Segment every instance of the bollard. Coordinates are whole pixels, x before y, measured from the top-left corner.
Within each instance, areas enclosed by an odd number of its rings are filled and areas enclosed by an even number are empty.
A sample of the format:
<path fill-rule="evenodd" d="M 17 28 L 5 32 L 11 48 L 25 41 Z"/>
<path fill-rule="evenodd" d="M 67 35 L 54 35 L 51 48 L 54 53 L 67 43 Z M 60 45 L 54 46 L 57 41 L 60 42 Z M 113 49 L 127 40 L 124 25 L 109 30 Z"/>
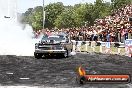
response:
<path fill-rule="evenodd" d="M 76 41 L 74 40 L 72 40 L 73 46 L 73 52 L 77 51 L 76 50 Z"/>
<path fill-rule="evenodd" d="M 105 42 L 99 42 L 101 43 L 100 48 L 100 53 L 103 53 L 103 49 L 105 46 Z"/>
<path fill-rule="evenodd" d="M 76 41 L 78 42 L 77 45 L 77 51 L 81 52 L 81 47 L 82 41 Z"/>
<path fill-rule="evenodd" d="M 110 42 L 106 42 L 105 46 L 106 50 L 105 48 L 105 53 L 109 54 L 113 52 L 111 52 Z"/>
<path fill-rule="evenodd" d="M 95 51 L 95 41 L 92 41 L 91 43 L 91 47 L 94 53 Z"/>
<path fill-rule="evenodd" d="M 104 52 L 103 51 L 103 46 L 105 46 L 105 43 L 103 42 L 99 42 L 101 43 L 100 48 L 100 53 Z"/>
<path fill-rule="evenodd" d="M 101 43 L 100 48 L 100 53 L 103 53 L 103 47 L 105 46 L 105 42 L 99 42 Z"/>
<path fill-rule="evenodd" d="M 86 52 L 88 52 L 88 49 L 89 41 L 86 41 L 85 48 Z"/>
<path fill-rule="evenodd" d="M 100 53 L 102 53 L 102 46 L 100 44 Z"/>
<path fill-rule="evenodd" d="M 118 48 L 118 54 L 120 54 L 121 48 Z"/>

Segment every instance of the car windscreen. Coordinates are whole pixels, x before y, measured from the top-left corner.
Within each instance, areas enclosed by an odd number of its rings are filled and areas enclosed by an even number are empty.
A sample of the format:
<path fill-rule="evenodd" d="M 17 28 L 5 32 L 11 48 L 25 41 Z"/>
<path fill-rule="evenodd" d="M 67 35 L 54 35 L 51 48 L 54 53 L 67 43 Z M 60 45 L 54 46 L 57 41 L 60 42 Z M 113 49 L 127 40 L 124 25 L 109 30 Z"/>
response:
<path fill-rule="evenodd" d="M 42 41 L 46 41 L 51 40 L 60 41 L 65 40 L 65 38 L 61 36 L 43 36 Z"/>

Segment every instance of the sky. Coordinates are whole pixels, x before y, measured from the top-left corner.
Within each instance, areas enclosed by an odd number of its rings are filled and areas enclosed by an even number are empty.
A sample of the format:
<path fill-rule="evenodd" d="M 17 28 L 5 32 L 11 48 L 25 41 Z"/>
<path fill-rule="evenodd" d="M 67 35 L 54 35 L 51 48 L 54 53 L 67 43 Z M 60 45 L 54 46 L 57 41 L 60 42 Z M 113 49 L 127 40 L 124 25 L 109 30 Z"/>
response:
<path fill-rule="evenodd" d="M 21 13 L 25 13 L 23 12 L 27 11 L 28 8 L 33 8 L 37 6 L 42 6 L 43 4 L 43 0 L 17 0 L 17 12 Z M 63 2 L 64 5 L 74 5 L 75 4 L 88 2 L 89 3 L 93 3 L 97 0 L 44 0 L 44 4 L 47 5 L 50 3 L 61 2 Z M 108 2 L 111 0 L 103 0 Z"/>

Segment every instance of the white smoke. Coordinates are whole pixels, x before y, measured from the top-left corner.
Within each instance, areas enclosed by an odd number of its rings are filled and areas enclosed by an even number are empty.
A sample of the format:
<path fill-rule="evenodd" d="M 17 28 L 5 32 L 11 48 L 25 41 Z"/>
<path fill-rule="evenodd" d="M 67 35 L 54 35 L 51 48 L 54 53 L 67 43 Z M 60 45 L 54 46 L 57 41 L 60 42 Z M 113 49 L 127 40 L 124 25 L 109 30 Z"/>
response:
<path fill-rule="evenodd" d="M 19 56 L 17 55 L 26 56 L 33 56 L 34 52 L 35 41 L 37 40 L 33 39 L 32 40 L 33 35 L 33 31 L 31 26 L 27 25 L 26 26 L 24 30 L 17 21 L 17 11 L 16 13 L 17 9 L 17 0 L 0 0 L 0 55 L 15 55 Z"/>
<path fill-rule="evenodd" d="M 28 25 L 24 28 L 26 29 L 22 29 L 22 27 L 14 20 L 16 19 L 4 18 L 1 17 L 0 20 L 0 55 L 14 55 L 29 56 L 33 56 L 34 50 L 35 41 L 37 40 L 33 39 L 32 40 L 33 34 L 32 27 Z"/>

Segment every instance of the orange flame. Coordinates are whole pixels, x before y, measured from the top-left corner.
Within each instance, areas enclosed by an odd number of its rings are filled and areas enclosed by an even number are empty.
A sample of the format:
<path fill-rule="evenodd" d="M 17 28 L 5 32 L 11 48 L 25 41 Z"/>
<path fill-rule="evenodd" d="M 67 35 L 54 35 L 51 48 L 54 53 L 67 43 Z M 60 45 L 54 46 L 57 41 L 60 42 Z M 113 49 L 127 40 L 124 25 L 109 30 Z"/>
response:
<path fill-rule="evenodd" d="M 78 69 L 79 75 L 82 76 L 86 75 L 86 73 L 84 69 L 80 66 Z"/>

